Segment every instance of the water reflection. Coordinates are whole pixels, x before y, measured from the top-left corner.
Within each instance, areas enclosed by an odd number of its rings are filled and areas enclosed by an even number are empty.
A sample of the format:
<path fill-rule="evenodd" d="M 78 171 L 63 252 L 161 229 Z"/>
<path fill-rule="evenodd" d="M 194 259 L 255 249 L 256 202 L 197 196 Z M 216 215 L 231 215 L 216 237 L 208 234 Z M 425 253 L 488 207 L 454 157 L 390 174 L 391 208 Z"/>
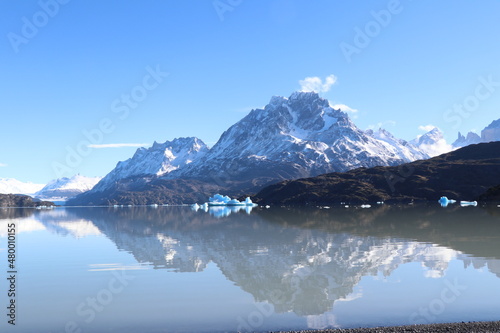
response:
<path fill-rule="evenodd" d="M 243 212 L 247 214 L 251 213 L 254 207 L 250 206 L 202 206 L 196 205 L 190 207 L 194 212 L 203 211 L 217 218 L 226 217 L 233 213 Z"/>
<path fill-rule="evenodd" d="M 128 207 L 123 209 L 93 208 L 58 209 L 50 211 L 25 212 L 2 211 L 3 218 L 20 220 L 27 230 L 45 229 L 63 236 L 82 237 L 101 234 L 113 241 L 120 250 L 130 252 L 140 264 L 148 264 L 157 269 L 167 269 L 177 272 L 201 272 L 213 261 L 228 279 L 253 296 L 256 301 L 272 303 L 277 313 L 293 312 L 301 316 L 321 315 L 331 310 L 335 302 L 352 299 L 355 286 L 366 276 L 389 275 L 402 264 L 413 262 L 421 263 L 426 278 L 441 278 L 452 260 L 462 260 L 465 266 L 483 267 L 500 278 L 500 217 L 497 209 L 406 207 L 380 206 L 372 209 L 339 209 L 321 210 L 317 209 L 255 208 L 253 212 L 225 207 L 221 210 L 194 211 L 187 207 Z M 1 225 L 9 220 L 0 220 Z"/>

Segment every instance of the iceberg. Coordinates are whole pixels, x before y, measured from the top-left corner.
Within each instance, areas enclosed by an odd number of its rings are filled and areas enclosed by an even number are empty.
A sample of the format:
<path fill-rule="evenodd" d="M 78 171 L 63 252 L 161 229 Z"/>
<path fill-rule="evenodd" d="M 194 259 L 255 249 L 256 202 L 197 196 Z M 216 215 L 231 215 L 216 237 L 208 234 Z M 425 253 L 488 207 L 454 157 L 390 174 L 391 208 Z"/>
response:
<path fill-rule="evenodd" d="M 253 203 L 251 199 L 248 197 L 242 202 L 236 199 L 231 199 L 230 197 L 219 194 L 215 194 L 215 195 L 209 198 L 209 202 L 205 204 L 212 207 L 217 206 L 248 206 L 253 207 L 257 206 L 257 205 Z"/>
<path fill-rule="evenodd" d="M 240 201 L 236 199 L 232 199 L 225 204 L 228 206 L 246 206 L 246 203 L 244 202 L 240 202 Z"/>
<path fill-rule="evenodd" d="M 446 196 L 442 196 L 438 201 L 441 205 L 442 207 L 446 207 L 450 204 L 452 204 L 456 203 L 456 200 L 450 199 L 449 200 Z"/>

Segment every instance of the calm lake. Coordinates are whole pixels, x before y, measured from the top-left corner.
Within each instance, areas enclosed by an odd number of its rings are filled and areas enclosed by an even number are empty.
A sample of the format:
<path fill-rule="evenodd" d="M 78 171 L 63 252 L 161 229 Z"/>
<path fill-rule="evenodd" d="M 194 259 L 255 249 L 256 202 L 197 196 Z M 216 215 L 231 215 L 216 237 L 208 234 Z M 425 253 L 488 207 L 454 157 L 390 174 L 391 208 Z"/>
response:
<path fill-rule="evenodd" d="M 4 283 L 0 284 L 1 332 L 209 332 L 368 327 L 423 323 L 500 320 L 500 208 L 462 207 L 450 206 L 444 209 L 437 204 L 426 206 L 378 206 L 367 209 L 355 208 L 258 208 L 237 211 L 225 208 L 195 211 L 189 207 L 57 208 L 52 210 L 0 209 L 0 267 Z M 8 229 L 13 223 L 16 230 L 15 327 L 8 323 L 9 304 Z"/>

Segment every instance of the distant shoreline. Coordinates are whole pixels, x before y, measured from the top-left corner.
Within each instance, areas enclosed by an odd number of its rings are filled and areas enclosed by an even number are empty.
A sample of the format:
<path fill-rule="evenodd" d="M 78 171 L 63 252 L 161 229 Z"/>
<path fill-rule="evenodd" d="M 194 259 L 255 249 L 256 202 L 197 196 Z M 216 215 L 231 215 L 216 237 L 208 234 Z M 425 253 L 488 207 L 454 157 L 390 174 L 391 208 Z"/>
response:
<path fill-rule="evenodd" d="M 426 333 L 454 332 L 500 332 L 500 321 L 492 321 L 490 322 L 471 322 L 435 324 L 417 325 L 386 327 L 360 328 L 350 329 L 338 329 L 316 330 L 286 331 L 279 331 L 279 333 L 355 333 L 366 333 L 373 332 L 382 333 L 391 332 L 395 333 L 400 332 Z"/>

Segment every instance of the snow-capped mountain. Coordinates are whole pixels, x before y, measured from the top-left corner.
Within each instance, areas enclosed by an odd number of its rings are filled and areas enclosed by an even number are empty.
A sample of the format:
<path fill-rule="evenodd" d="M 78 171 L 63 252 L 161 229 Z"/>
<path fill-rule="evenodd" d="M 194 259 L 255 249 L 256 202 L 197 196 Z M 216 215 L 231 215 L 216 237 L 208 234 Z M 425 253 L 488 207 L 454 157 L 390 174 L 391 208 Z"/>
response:
<path fill-rule="evenodd" d="M 482 142 L 481 137 L 477 134 L 473 132 L 468 132 L 466 136 L 462 135 L 459 131 L 457 140 L 452 143 L 453 148 L 459 148 L 467 146 L 471 144 L 475 144 L 480 143 Z"/>
<path fill-rule="evenodd" d="M 257 190 L 263 186 L 282 180 L 313 176 L 330 172 L 341 172 L 360 167 L 391 166 L 422 159 L 430 158 L 428 154 L 382 129 L 377 132 L 360 130 L 343 111 L 333 108 L 327 100 L 312 92 L 295 92 L 289 98 L 274 96 L 263 109 L 254 109 L 249 114 L 225 131 L 213 148 L 209 149 L 202 141 L 196 138 L 182 138 L 160 144 L 156 143 L 149 149 L 141 148 L 128 160 L 121 162 L 89 192 L 76 198 L 71 204 L 83 204 L 148 203 L 153 200 L 171 201 L 173 193 L 185 193 L 184 200 L 195 201 L 213 192 L 215 187 L 233 196 Z"/>
<path fill-rule="evenodd" d="M 29 182 L 22 182 L 18 180 L 11 178 L 0 178 L 0 194 L 19 194 L 32 195 L 44 187 L 44 184 L 36 184 Z"/>
<path fill-rule="evenodd" d="M 356 127 L 345 112 L 332 108 L 327 100 L 319 97 L 315 92 L 295 92 L 289 98 L 274 96 L 264 109 L 254 109 L 248 115 L 224 132 L 214 147 L 203 157 L 183 168 L 169 174 L 167 178 L 234 179 L 243 180 L 254 180 L 259 177 L 276 180 L 311 176 L 334 171 L 345 171 L 359 167 L 371 167 L 381 165 L 394 165 L 430 157 L 405 141 L 396 139 L 388 131 L 365 132 Z"/>
<path fill-rule="evenodd" d="M 410 145 L 411 144 L 427 154 L 432 157 L 440 155 L 452 151 L 453 147 L 447 143 L 442 132 L 439 128 L 436 127 L 431 130 L 423 135 L 419 136 L 415 139 L 410 141 Z"/>
<path fill-rule="evenodd" d="M 101 179 L 100 177 L 88 177 L 82 176 L 78 174 L 70 178 L 65 177 L 53 180 L 50 182 L 40 190 L 34 194 L 35 197 L 40 199 L 54 201 L 52 200 L 60 201 L 64 201 L 79 194 L 83 193 L 92 189 Z"/>
<path fill-rule="evenodd" d="M 184 166 L 201 157 L 208 152 L 209 149 L 203 141 L 195 137 L 177 138 L 171 141 L 167 141 L 164 143 L 159 143 L 155 142 L 151 148 L 139 148 L 136 152 L 133 157 L 125 161 L 118 162 L 117 166 L 108 174 L 95 186 L 94 191 L 102 191 L 111 186 L 119 180 L 135 176 L 161 176 L 167 174 Z"/>

